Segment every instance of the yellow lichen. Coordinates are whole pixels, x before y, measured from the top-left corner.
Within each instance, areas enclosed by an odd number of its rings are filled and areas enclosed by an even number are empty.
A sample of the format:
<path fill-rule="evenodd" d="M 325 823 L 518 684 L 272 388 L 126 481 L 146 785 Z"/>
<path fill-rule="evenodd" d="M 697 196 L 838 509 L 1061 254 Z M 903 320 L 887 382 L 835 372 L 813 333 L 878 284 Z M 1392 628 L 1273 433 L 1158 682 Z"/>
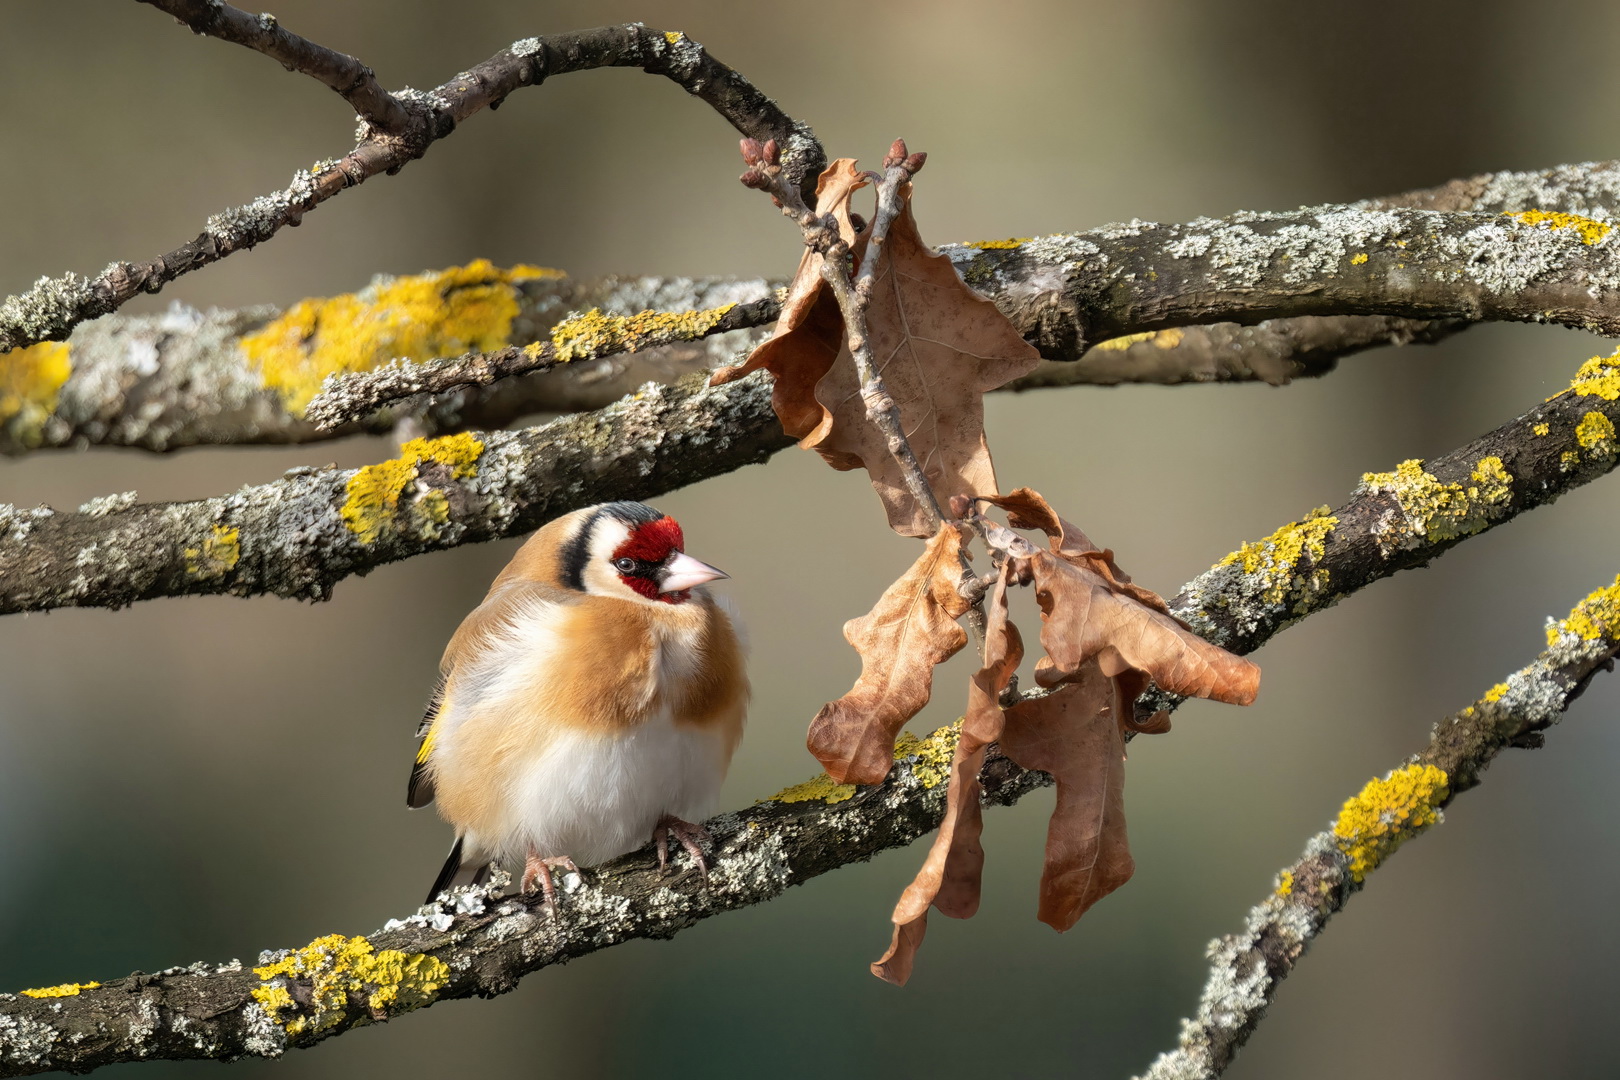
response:
<path fill-rule="evenodd" d="M 1368 253 L 1362 252 L 1352 256 L 1350 262 L 1354 265 L 1361 265 L 1366 263 L 1370 260 Z"/>
<path fill-rule="evenodd" d="M 1500 701 L 1508 692 L 1510 687 L 1505 683 L 1499 683 L 1492 686 L 1485 694 L 1483 700 L 1489 703 L 1494 703 Z"/>
<path fill-rule="evenodd" d="M 1574 229 L 1583 243 L 1589 246 L 1599 243 L 1613 230 L 1611 225 L 1590 218 L 1572 214 L 1534 209 L 1506 215 L 1532 226 L 1545 225 L 1553 230 Z"/>
<path fill-rule="evenodd" d="M 1616 431 L 1613 423 L 1604 413 L 1589 411 L 1583 415 L 1575 430 L 1576 441 L 1582 448 L 1587 450 L 1596 458 L 1613 456 L 1615 452 L 1615 439 Z"/>
<path fill-rule="evenodd" d="M 1290 871 L 1283 871 L 1279 876 L 1278 884 L 1275 889 L 1275 894 L 1280 897 L 1286 897 L 1292 894 L 1294 882 L 1294 874 Z"/>
<path fill-rule="evenodd" d="M 786 788 L 772 796 L 768 801 L 784 803 L 793 803 L 817 801 L 829 804 L 835 804 L 852 798 L 856 792 L 856 784 L 836 784 L 827 774 L 822 773 L 812 779 Z"/>
<path fill-rule="evenodd" d="M 1417 458 L 1402 462 L 1392 472 L 1363 474 L 1362 483 L 1367 490 L 1394 494 L 1413 533 L 1425 536 L 1432 542 L 1454 539 L 1473 534 L 1486 526 L 1499 508 L 1511 502 L 1511 477 L 1498 456 L 1487 456 L 1478 461 L 1469 478 L 1470 483 L 1443 483 L 1422 468 L 1423 462 Z"/>
<path fill-rule="evenodd" d="M 1533 424 L 1532 430 L 1534 435 L 1541 437 L 1548 435 L 1550 431 L 1550 427 L 1548 423 L 1544 422 Z"/>
<path fill-rule="evenodd" d="M 376 950 L 367 938 L 326 935 L 274 962 L 253 969 L 262 982 L 251 993 L 269 1017 L 293 1037 L 306 1031 L 320 1032 L 338 1025 L 345 1019 L 351 997 L 363 999 L 368 1011 L 356 1019 L 356 1025 L 402 1013 L 433 1001 L 450 978 L 448 965 L 425 953 L 407 954 L 399 950 Z M 288 989 L 290 982 L 309 982 L 308 1003 L 301 1005 Z"/>
<path fill-rule="evenodd" d="M 684 33 L 680 31 L 666 31 L 664 36 L 667 43 L 673 45 L 679 42 L 684 37 Z"/>
<path fill-rule="evenodd" d="M 1579 451 L 1567 450 L 1560 453 L 1560 471 L 1567 472 L 1579 464 L 1580 460 Z"/>
<path fill-rule="evenodd" d="M 615 315 L 596 309 L 568 318 L 553 328 L 551 338 L 558 360 L 563 361 L 596 357 L 619 351 L 634 352 L 647 346 L 700 339 L 737 305 L 733 303 L 707 310 L 676 312 L 643 311 L 631 316 Z"/>
<path fill-rule="evenodd" d="M 1327 587 L 1328 571 L 1314 569 L 1309 578 L 1295 579 L 1294 568 L 1303 556 L 1309 556 L 1313 565 L 1322 561 L 1326 540 L 1340 521 L 1325 505 L 1312 510 L 1303 521 L 1289 523 L 1262 540 L 1244 543 L 1239 550 L 1228 555 L 1215 566 L 1241 565 L 1245 574 L 1260 574 L 1264 588 L 1261 596 L 1267 603 L 1280 603 L 1290 595 L 1300 600 Z"/>
<path fill-rule="evenodd" d="M 1620 399 L 1620 348 L 1609 356 L 1593 356 L 1580 367 L 1570 385 L 1563 393 L 1572 391 L 1580 396 L 1594 396 L 1611 401 Z"/>
<path fill-rule="evenodd" d="M 210 535 L 204 539 L 199 548 L 184 548 L 183 553 L 188 574 L 206 580 L 220 577 L 234 568 L 240 558 L 240 533 L 238 527 L 215 524 Z"/>
<path fill-rule="evenodd" d="M 895 744 L 894 759 L 916 758 L 912 768 L 913 774 L 925 788 L 931 789 L 949 778 L 951 762 L 961 734 L 962 720 L 958 720 L 952 724 L 939 728 L 924 739 L 920 739 L 908 732 L 903 732 Z"/>
<path fill-rule="evenodd" d="M 60 389 L 72 372 L 70 345 L 62 342 L 43 342 L 0 355 L 0 427 L 10 428 L 11 437 L 29 447 L 38 446 L 44 423 L 55 410 Z"/>
<path fill-rule="evenodd" d="M 1181 328 L 1169 328 L 1164 330 L 1136 333 L 1106 340 L 1095 345 L 1094 349 L 1106 351 L 1123 351 L 1140 342 L 1151 342 L 1160 349 L 1169 349 L 1178 346 L 1183 339 L 1184 333 Z"/>
<path fill-rule="evenodd" d="M 1436 766 L 1412 764 L 1393 771 L 1385 780 L 1371 780 L 1358 795 L 1346 801 L 1332 831 L 1338 846 L 1349 861 L 1349 868 L 1354 881 L 1360 882 L 1406 840 L 1438 820 L 1440 804 L 1448 794 L 1448 775 Z"/>
<path fill-rule="evenodd" d="M 397 521 L 401 499 L 407 487 L 418 478 L 420 466 L 430 463 L 447 468 L 451 478 L 465 478 L 477 475 L 476 463 L 485 445 L 472 434 L 465 432 L 433 439 L 412 439 L 403 445 L 401 457 L 361 468 L 346 482 L 347 499 L 340 513 L 346 527 L 357 536 L 362 544 L 373 544 L 386 532 L 394 528 L 423 539 L 435 539 L 449 519 L 449 502 L 443 491 L 428 488 L 408 505 L 407 521 Z"/>
<path fill-rule="evenodd" d="M 1016 249 L 1033 238 L 1027 237 L 1015 237 L 1001 240 L 969 242 L 965 246 L 983 250 L 1009 250 Z"/>
<path fill-rule="evenodd" d="M 95 981 L 80 983 L 68 983 L 44 988 L 26 989 L 19 992 L 23 995 L 36 998 L 56 998 L 80 995 L 81 991 L 98 988 L 103 984 Z"/>
<path fill-rule="evenodd" d="M 300 414 L 328 375 L 368 370 L 399 358 L 421 361 L 473 351 L 490 351 L 508 345 L 514 319 L 519 315 L 519 285 L 522 281 L 562 276 L 559 271 L 523 265 L 502 269 L 483 259 L 439 272 L 380 280 L 359 293 L 300 301 L 272 323 L 240 339 L 241 352 L 260 372 L 265 386 L 280 392 L 287 410 Z"/>
<path fill-rule="evenodd" d="M 1547 627 L 1547 637 L 1549 648 L 1557 646 L 1564 634 L 1571 634 L 1584 641 L 1613 640 L 1620 636 L 1620 575 L 1616 576 L 1614 584 L 1596 590 L 1580 601 L 1565 619 Z"/>

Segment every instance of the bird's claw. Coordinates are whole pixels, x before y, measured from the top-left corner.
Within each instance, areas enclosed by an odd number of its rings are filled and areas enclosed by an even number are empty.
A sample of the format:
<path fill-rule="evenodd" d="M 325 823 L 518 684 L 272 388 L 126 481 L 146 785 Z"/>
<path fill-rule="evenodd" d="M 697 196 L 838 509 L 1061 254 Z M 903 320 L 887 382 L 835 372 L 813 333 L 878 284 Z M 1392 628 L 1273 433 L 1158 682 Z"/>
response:
<path fill-rule="evenodd" d="M 708 882 L 708 861 L 701 845 L 701 841 L 712 841 L 711 835 L 703 826 L 685 821 L 672 815 L 666 815 L 656 824 L 653 835 L 653 841 L 658 857 L 660 877 L 667 873 L 668 861 L 668 838 L 671 834 L 678 840 L 697 866 L 701 879 Z"/>
<path fill-rule="evenodd" d="M 548 914 L 556 915 L 556 890 L 551 871 L 555 866 L 583 876 L 570 856 L 543 857 L 531 849 L 526 857 L 524 870 L 520 883 L 520 891 L 525 895 L 532 895 L 536 890 L 536 884 L 543 895 Z"/>

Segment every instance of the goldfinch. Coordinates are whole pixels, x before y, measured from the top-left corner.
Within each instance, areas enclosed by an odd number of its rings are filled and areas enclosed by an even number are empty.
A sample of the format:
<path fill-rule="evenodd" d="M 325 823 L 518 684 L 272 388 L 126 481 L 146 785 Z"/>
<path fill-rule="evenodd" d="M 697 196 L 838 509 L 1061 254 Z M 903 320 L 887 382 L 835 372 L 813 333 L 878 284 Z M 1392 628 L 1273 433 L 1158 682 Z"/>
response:
<path fill-rule="evenodd" d="M 483 881 L 492 861 L 524 863 L 520 889 L 531 894 L 538 885 L 554 908 L 553 868 L 600 863 L 653 839 L 664 869 L 669 835 L 680 841 L 706 876 L 699 822 L 714 812 L 718 793 L 743 729 L 749 690 L 737 628 L 704 585 L 728 575 L 684 553 L 683 531 L 673 519 L 641 503 L 613 502 L 582 509 L 548 523 L 524 544 L 450 640 L 440 664 L 441 677 L 418 733 L 418 751 L 407 791 L 413 809 L 436 801 L 440 815 L 456 829 L 455 843 L 427 899 L 454 885 Z"/>

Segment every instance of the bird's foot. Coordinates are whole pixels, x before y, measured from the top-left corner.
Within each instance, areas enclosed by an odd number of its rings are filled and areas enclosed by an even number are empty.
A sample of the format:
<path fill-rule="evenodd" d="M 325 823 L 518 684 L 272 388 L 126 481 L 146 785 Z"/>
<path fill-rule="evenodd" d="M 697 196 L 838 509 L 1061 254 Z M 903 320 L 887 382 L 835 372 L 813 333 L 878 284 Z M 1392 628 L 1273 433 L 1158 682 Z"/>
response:
<path fill-rule="evenodd" d="M 537 886 L 543 894 L 548 913 L 556 914 L 556 890 L 552 875 L 552 868 L 561 868 L 576 874 L 582 873 L 570 856 L 543 857 L 531 848 L 526 857 L 524 870 L 520 883 L 520 891 L 526 895 L 534 894 Z"/>
<path fill-rule="evenodd" d="M 708 876 L 708 862 L 700 841 L 713 841 L 710 833 L 700 825 L 666 814 L 658 821 L 653 834 L 653 842 L 658 856 L 660 875 L 667 873 L 668 855 L 668 838 L 671 834 L 678 840 L 696 864 L 702 878 L 706 883 Z"/>

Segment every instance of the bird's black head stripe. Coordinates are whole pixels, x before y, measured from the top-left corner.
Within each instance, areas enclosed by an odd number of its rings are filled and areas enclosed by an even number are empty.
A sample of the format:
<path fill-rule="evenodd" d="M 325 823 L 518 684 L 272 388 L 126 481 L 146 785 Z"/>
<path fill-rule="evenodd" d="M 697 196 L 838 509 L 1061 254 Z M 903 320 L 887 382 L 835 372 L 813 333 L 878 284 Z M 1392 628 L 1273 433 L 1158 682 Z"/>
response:
<path fill-rule="evenodd" d="M 608 505 L 597 509 L 583 520 L 575 533 L 563 546 L 560 558 L 562 583 L 568 588 L 581 592 L 586 591 L 583 576 L 589 553 L 590 541 L 600 517 L 608 510 Z"/>

